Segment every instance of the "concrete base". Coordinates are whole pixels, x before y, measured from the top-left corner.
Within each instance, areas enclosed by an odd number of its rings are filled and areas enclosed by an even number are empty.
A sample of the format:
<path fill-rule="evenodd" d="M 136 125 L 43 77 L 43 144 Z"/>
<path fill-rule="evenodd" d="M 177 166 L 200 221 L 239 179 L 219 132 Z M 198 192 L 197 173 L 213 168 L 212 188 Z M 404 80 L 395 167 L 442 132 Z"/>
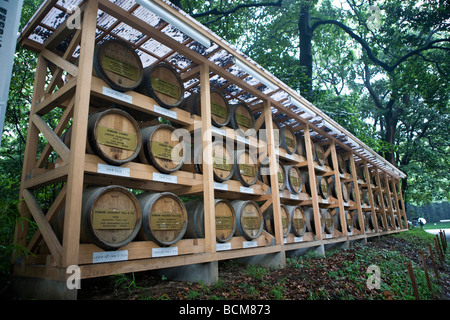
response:
<path fill-rule="evenodd" d="M 153 273 L 174 280 L 193 282 L 200 282 L 207 285 L 212 284 L 218 281 L 218 261 L 213 261 L 213 262 L 174 267 L 163 269 L 155 270 L 151 272 Z"/>
<path fill-rule="evenodd" d="M 235 259 L 236 262 L 244 264 L 250 264 L 270 268 L 284 268 L 286 265 L 285 252 L 278 252 L 276 253 L 272 253 L 252 256 Z"/>
<path fill-rule="evenodd" d="M 286 251 L 286 255 L 289 257 L 295 257 L 302 256 L 308 253 L 311 253 L 319 257 L 321 257 L 325 256 L 325 246 L 323 245 L 319 245 L 317 246 L 304 248 Z"/>
<path fill-rule="evenodd" d="M 36 300 L 77 300 L 77 289 L 68 289 L 67 285 L 65 281 L 48 280 L 39 278 L 23 277 L 14 277 L 12 282 L 13 286 L 13 299 L 19 299 L 26 300 L 31 299 Z"/>

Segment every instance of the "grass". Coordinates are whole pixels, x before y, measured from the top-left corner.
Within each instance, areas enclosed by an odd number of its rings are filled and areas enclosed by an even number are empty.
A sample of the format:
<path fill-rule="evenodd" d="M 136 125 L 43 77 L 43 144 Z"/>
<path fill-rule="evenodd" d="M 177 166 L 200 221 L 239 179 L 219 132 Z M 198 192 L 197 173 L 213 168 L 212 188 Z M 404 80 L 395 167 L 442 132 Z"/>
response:
<path fill-rule="evenodd" d="M 429 229 L 449 229 L 450 227 L 450 222 L 440 222 L 436 223 L 426 223 L 423 228 L 426 230 Z"/>

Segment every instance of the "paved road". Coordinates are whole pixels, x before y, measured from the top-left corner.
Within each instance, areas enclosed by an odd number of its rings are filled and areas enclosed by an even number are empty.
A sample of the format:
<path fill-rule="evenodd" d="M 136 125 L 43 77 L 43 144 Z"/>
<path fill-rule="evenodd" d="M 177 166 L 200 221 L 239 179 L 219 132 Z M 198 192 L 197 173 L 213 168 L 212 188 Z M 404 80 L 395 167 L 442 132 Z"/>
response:
<path fill-rule="evenodd" d="M 425 229 L 425 231 L 426 231 L 433 234 L 438 234 L 440 230 L 444 230 L 446 235 L 447 241 L 450 241 L 450 229 L 448 228 L 446 229 Z"/>

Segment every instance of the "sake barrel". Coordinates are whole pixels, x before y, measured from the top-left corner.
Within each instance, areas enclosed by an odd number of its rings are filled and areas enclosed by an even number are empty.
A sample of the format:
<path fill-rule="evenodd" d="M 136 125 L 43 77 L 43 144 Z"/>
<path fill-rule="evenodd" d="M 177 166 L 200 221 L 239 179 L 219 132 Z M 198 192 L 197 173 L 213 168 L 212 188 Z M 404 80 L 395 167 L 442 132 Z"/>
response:
<path fill-rule="evenodd" d="M 335 177 L 333 176 L 331 176 L 328 188 L 331 193 L 331 194 L 333 197 L 338 198 L 337 190 L 336 185 Z M 349 201 L 349 193 L 347 187 L 345 183 L 341 182 L 341 187 L 342 197 L 345 203 Z"/>
<path fill-rule="evenodd" d="M 98 44 L 95 48 L 93 65 L 95 74 L 106 82 L 112 89 L 123 92 L 134 90 L 143 82 L 143 66 L 140 58 L 133 47 L 123 41 L 115 39 L 111 39 Z"/>
<path fill-rule="evenodd" d="M 297 136 L 296 134 L 297 140 L 297 154 L 304 157 L 305 158 L 307 157 L 306 154 L 305 142 L 304 137 L 302 134 L 298 134 Z"/>
<path fill-rule="evenodd" d="M 137 157 L 141 149 L 142 139 L 140 129 L 135 120 L 126 112 L 120 109 L 107 109 L 107 110 L 94 113 L 89 116 L 88 121 L 88 131 L 87 135 L 88 145 L 88 153 L 92 152 L 109 164 L 116 165 L 120 165 L 133 160 Z"/>
<path fill-rule="evenodd" d="M 263 161 L 260 162 L 260 167 L 259 165 L 262 182 L 271 187 L 270 171 L 269 164 L 269 158 L 265 157 Z M 278 160 L 276 164 L 277 170 L 277 176 L 279 189 L 280 191 L 285 189 L 286 185 L 286 175 L 284 167 Z"/>
<path fill-rule="evenodd" d="M 311 196 L 311 186 L 309 180 L 309 172 L 305 171 L 303 172 L 301 172 L 302 183 L 303 181 L 305 188 L 305 190 L 303 190 Z"/>
<path fill-rule="evenodd" d="M 174 194 L 169 192 L 155 193 L 147 192 L 136 196 L 142 209 L 142 224 L 138 236 L 141 240 L 153 241 L 161 247 L 173 245 L 183 238 L 186 231 L 188 221 L 187 216 L 187 212 L 184 205 L 179 198 Z"/>
<path fill-rule="evenodd" d="M 282 204 L 280 206 L 281 221 L 282 229 L 282 234 L 285 239 L 289 234 L 291 229 L 291 217 L 288 209 L 286 205 Z M 275 235 L 275 226 L 273 210 L 273 206 L 271 205 L 266 210 L 263 214 L 264 224 L 265 230 L 270 233 L 270 234 Z"/>
<path fill-rule="evenodd" d="M 184 162 L 185 157 L 184 146 L 174 127 L 166 124 L 159 124 L 159 125 L 142 128 L 141 132 L 143 143 L 142 151 L 139 154 L 139 159 L 144 163 L 153 165 L 158 171 L 165 173 L 171 173 L 180 169 Z"/>
<path fill-rule="evenodd" d="M 335 227 L 338 231 L 343 232 L 343 226 L 341 222 L 340 212 L 339 208 L 336 208 L 333 217 L 335 225 Z M 350 211 L 345 210 L 344 213 L 345 220 L 346 222 L 346 228 L 348 232 L 352 232 L 353 230 L 353 222 L 352 215 Z"/>
<path fill-rule="evenodd" d="M 313 209 L 312 207 L 307 207 L 304 211 L 305 213 L 307 230 L 316 234 L 315 221 L 315 219 Z M 322 215 L 321 213 L 320 215 L 320 225 L 322 232 L 324 231 L 325 227 L 325 220 Z"/>
<path fill-rule="evenodd" d="M 325 164 L 325 152 L 323 147 L 318 143 L 314 143 L 312 149 L 313 147 L 313 160 L 315 161 L 321 166 Z"/>
<path fill-rule="evenodd" d="M 211 103 L 210 107 L 211 115 L 211 121 L 212 125 L 218 127 L 226 126 L 230 123 L 231 113 L 230 106 L 223 92 L 216 89 L 211 88 L 210 93 L 210 99 Z M 181 108 L 193 114 L 201 116 L 201 104 L 200 93 L 195 93 L 185 99 L 183 103 Z"/>
<path fill-rule="evenodd" d="M 365 212 L 365 216 L 366 230 L 374 230 L 375 228 L 375 224 L 373 219 L 372 214 L 371 212 Z"/>
<path fill-rule="evenodd" d="M 230 122 L 233 129 L 235 129 L 237 134 L 244 137 L 254 134 L 254 129 L 255 121 L 251 110 L 244 102 L 239 102 L 239 103 L 231 106 L 231 115 Z"/>
<path fill-rule="evenodd" d="M 215 223 L 216 241 L 220 243 L 226 242 L 232 238 L 236 229 L 236 218 L 234 210 L 230 202 L 224 199 L 215 199 Z M 205 238 L 204 209 L 204 199 L 195 199 L 184 204 L 188 215 L 188 224 L 184 238 Z"/>
<path fill-rule="evenodd" d="M 334 218 L 333 220 L 333 215 L 330 209 L 320 209 L 322 216 L 325 221 L 325 225 L 324 229 L 326 233 L 331 234 L 333 234 L 335 227 Z"/>
<path fill-rule="evenodd" d="M 358 211 L 356 210 L 354 210 L 352 214 L 352 217 L 354 225 L 359 231 L 362 231 L 362 227 L 360 223 Z M 363 214 L 364 229 L 367 231 L 368 231 L 368 216 Z"/>
<path fill-rule="evenodd" d="M 138 91 L 152 98 L 162 107 L 169 108 L 179 107 L 184 99 L 184 84 L 176 69 L 166 63 L 158 63 L 158 64 L 145 68 L 143 72 L 143 81 Z"/>
<path fill-rule="evenodd" d="M 297 138 L 294 132 L 290 127 L 285 126 L 280 129 L 280 137 L 281 145 L 289 154 L 293 154 L 297 152 Z"/>
<path fill-rule="evenodd" d="M 211 149 L 207 149 L 212 153 L 213 167 L 213 177 L 215 181 L 219 182 L 223 182 L 228 180 L 232 178 L 234 174 L 235 161 L 234 157 L 234 153 L 232 148 L 227 148 L 226 143 L 222 140 L 215 140 L 211 145 Z M 194 153 L 193 160 L 195 169 L 198 173 L 203 174 L 203 157 L 202 146 L 201 144 L 194 147 Z"/>
<path fill-rule="evenodd" d="M 299 205 L 295 206 L 287 206 L 288 211 L 290 215 L 291 225 L 291 231 L 295 236 L 300 237 L 304 235 L 306 231 L 306 217 L 303 208 Z"/>
<path fill-rule="evenodd" d="M 248 187 L 256 183 L 258 176 L 258 162 L 256 157 L 253 152 L 248 151 L 250 150 L 244 149 L 246 150 L 239 150 L 235 152 L 234 176 L 236 180 L 238 180 L 244 186 Z"/>
<path fill-rule="evenodd" d="M 235 211 L 236 215 L 236 235 L 240 235 L 249 241 L 253 240 L 257 238 L 261 235 L 263 229 L 264 223 L 263 219 L 262 214 L 259 207 L 255 201 L 251 200 L 232 200 L 231 203 Z"/>
<path fill-rule="evenodd" d="M 139 231 L 141 224 L 142 218 L 140 206 L 135 196 L 127 189 L 121 186 L 113 185 L 104 187 L 90 187 L 83 190 L 82 201 L 80 233 L 80 243 L 92 243 L 105 250 L 115 250 L 129 243 L 135 238 Z M 58 238 L 62 240 L 64 221 L 64 208 L 57 216 L 53 223 L 53 227 Z"/>
<path fill-rule="evenodd" d="M 381 213 L 377 213 L 377 215 L 376 216 L 379 230 L 384 231 L 386 230 L 386 226 L 385 222 Z"/>
<path fill-rule="evenodd" d="M 297 166 L 291 165 L 287 165 L 289 166 L 285 166 L 286 176 L 286 186 L 289 191 L 294 194 L 298 194 L 301 192 L 302 188 L 302 179 L 301 174 Z"/>
<path fill-rule="evenodd" d="M 330 194 L 329 195 L 329 190 L 328 185 L 327 178 L 323 176 L 318 176 L 316 177 L 317 181 L 317 185 L 318 195 L 322 197 L 324 199 L 328 199 Z"/>
<path fill-rule="evenodd" d="M 337 154 L 338 164 L 340 174 L 341 173 L 345 173 L 347 172 L 346 168 L 346 164 L 344 159 L 342 155 L 341 154 Z"/>

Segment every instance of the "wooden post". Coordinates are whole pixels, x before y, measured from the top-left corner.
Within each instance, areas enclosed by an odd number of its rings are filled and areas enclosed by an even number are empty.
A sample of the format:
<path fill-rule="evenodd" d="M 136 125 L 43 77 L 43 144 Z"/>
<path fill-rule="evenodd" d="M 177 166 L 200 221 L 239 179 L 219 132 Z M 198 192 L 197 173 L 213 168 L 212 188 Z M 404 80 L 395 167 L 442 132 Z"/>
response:
<path fill-rule="evenodd" d="M 402 189 L 401 184 L 401 180 L 398 180 L 398 186 L 399 190 L 398 195 L 402 209 L 402 213 L 404 217 L 405 224 L 405 229 L 408 229 L 408 225 L 407 221 L 406 210 L 404 203 Z"/>
<path fill-rule="evenodd" d="M 203 162 L 202 170 L 203 176 L 203 190 L 204 212 L 205 234 L 205 248 L 206 252 L 216 252 L 215 212 L 214 195 L 213 159 L 212 159 L 211 146 L 212 142 L 210 96 L 209 67 L 205 64 L 200 64 L 200 88 L 201 100 L 202 128 Z"/>
<path fill-rule="evenodd" d="M 345 214 L 344 201 L 342 193 L 341 183 L 340 178 L 339 163 L 337 157 L 336 147 L 334 141 L 332 141 L 329 148 L 331 148 L 331 155 L 333 164 L 335 180 L 335 185 L 338 201 L 339 211 L 340 215 L 340 219 L 342 227 L 342 232 L 343 236 L 347 236 L 348 235 L 346 215 Z"/>
<path fill-rule="evenodd" d="M 367 165 L 367 161 L 365 159 L 363 162 L 366 179 L 368 194 L 369 198 L 369 202 L 371 210 L 373 225 L 374 223 L 375 232 L 379 231 L 378 227 L 378 223 L 375 211 L 375 205 L 371 184 L 371 176 Z"/>
<path fill-rule="evenodd" d="M 389 185 L 389 181 L 387 172 L 386 171 L 384 175 L 385 185 L 385 189 L 387 194 L 388 204 L 388 212 L 390 215 L 391 216 L 392 228 L 394 230 L 396 229 L 395 224 L 395 217 L 394 217 L 392 201 L 390 188 Z"/>
<path fill-rule="evenodd" d="M 273 214 L 275 233 L 276 244 L 283 245 L 283 238 L 281 210 L 281 205 L 280 201 L 278 180 L 277 171 L 278 171 L 276 157 L 276 156 L 273 127 L 271 107 L 269 101 L 264 101 L 264 115 L 266 127 L 267 150 L 269 158 L 269 165 L 270 177 L 272 196 L 272 204 Z"/>
<path fill-rule="evenodd" d="M 424 254 L 425 253 L 421 250 L 420 249 L 419 253 L 421 256 L 422 261 L 423 263 L 423 267 L 425 274 L 427 282 L 428 287 L 430 292 L 432 291 L 431 283 L 429 278 L 427 264 L 426 265 L 426 260 Z"/>
<path fill-rule="evenodd" d="M 26 141 L 26 151 L 24 155 L 24 159 L 22 171 L 20 192 L 19 195 L 19 210 L 22 218 L 30 218 L 30 212 L 24 201 L 23 203 L 24 184 L 31 172 L 35 164 L 37 152 L 39 130 L 38 129 L 32 120 L 35 113 L 36 106 L 44 94 L 48 64 L 45 58 L 41 55 L 39 55 L 37 62 L 34 84 L 33 98 L 32 99 L 29 118 L 29 124 Z M 22 245 L 26 248 L 29 224 L 27 219 L 21 219 L 16 225 L 14 240 L 14 243 Z"/>
<path fill-rule="evenodd" d="M 314 166 L 312 150 L 312 143 L 309 130 L 309 125 L 306 125 L 304 129 L 304 136 L 306 153 L 307 159 L 309 178 L 310 187 L 311 191 L 312 202 L 314 217 L 315 230 L 317 240 L 322 240 L 322 233 L 320 220 L 321 218 L 320 210 L 318 201 L 317 186 Z"/>
<path fill-rule="evenodd" d="M 396 213 L 399 223 L 400 229 L 403 229 L 403 226 L 401 217 L 402 213 L 399 203 L 399 198 L 397 193 L 396 182 L 397 180 L 393 178 L 391 179 L 392 189 L 394 190 L 392 190 L 394 197 L 397 214 Z M 406 224 L 406 220 L 405 218 L 405 222 Z"/>
<path fill-rule="evenodd" d="M 434 257 L 434 256 L 431 245 L 432 244 L 428 243 L 429 253 L 430 251 L 430 257 L 432 261 L 433 267 L 435 274 L 436 278 L 439 279 L 439 275 L 438 271 Z"/>
<path fill-rule="evenodd" d="M 386 215 L 386 210 L 384 201 L 383 192 L 384 192 L 381 183 L 380 175 L 377 168 L 376 171 L 375 175 L 377 183 L 379 196 L 380 196 L 380 203 L 382 215 L 382 218 L 386 229 L 387 231 L 388 227 Z"/>
<path fill-rule="evenodd" d="M 420 300 L 420 298 L 416 281 L 414 273 L 411 262 L 409 261 L 408 260 L 407 265 L 408 271 L 412 284 L 414 295 L 416 300 Z"/>
<path fill-rule="evenodd" d="M 439 259 L 442 265 L 444 263 L 443 256 L 441 249 L 441 247 L 439 243 L 439 236 L 437 235 L 436 234 L 434 239 L 436 248 L 436 249 L 438 253 Z"/>
<path fill-rule="evenodd" d="M 354 159 L 353 153 L 350 153 L 349 156 L 350 164 L 351 168 L 354 187 L 356 190 L 355 194 L 356 200 L 356 204 L 359 216 L 359 223 L 361 227 L 360 233 L 364 234 L 366 233 L 365 228 L 365 224 L 362 210 L 360 193 L 359 190 L 358 180 L 355 162 Z"/>
<path fill-rule="evenodd" d="M 67 182 L 67 190 L 64 225 L 63 245 L 62 266 L 77 265 L 78 261 L 80 238 L 81 207 L 82 203 L 86 142 L 90 95 L 92 75 L 96 25 L 97 21 L 98 0 L 89 0 L 83 16 L 78 75 L 75 96 L 75 102 L 73 114 L 73 120 L 69 166 Z"/>

